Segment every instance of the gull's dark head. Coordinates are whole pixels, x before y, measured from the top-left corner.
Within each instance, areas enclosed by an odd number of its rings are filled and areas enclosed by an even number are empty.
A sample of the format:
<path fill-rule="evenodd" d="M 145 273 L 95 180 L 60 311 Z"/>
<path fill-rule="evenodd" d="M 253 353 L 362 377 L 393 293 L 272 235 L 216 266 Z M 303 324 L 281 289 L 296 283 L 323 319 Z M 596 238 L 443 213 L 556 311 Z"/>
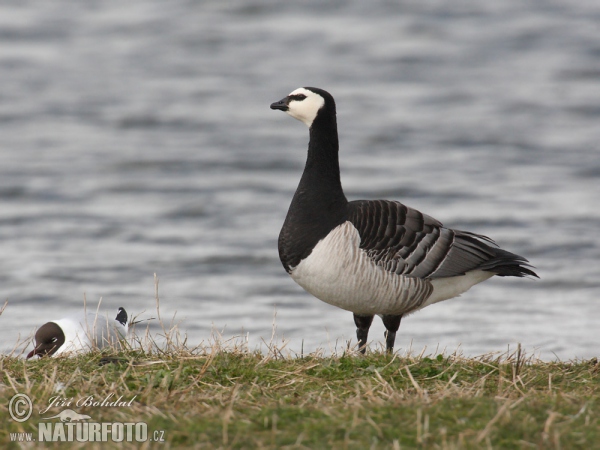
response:
<path fill-rule="evenodd" d="M 27 359 L 29 359 L 36 355 L 40 357 L 49 356 L 53 355 L 65 342 L 65 336 L 63 331 L 55 322 L 48 322 L 40 327 L 36 332 L 35 337 L 35 348 L 27 355 Z"/>

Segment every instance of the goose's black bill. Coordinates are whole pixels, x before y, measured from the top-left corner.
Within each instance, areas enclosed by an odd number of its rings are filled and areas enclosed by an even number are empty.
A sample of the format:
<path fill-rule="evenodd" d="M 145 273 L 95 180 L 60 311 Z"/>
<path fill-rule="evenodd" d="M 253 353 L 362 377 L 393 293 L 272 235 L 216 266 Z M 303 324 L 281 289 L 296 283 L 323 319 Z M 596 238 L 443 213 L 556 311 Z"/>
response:
<path fill-rule="evenodd" d="M 272 103 L 270 106 L 271 109 L 276 110 L 288 111 L 288 105 L 289 99 L 290 98 L 286 97 L 281 100 L 277 102 Z"/>

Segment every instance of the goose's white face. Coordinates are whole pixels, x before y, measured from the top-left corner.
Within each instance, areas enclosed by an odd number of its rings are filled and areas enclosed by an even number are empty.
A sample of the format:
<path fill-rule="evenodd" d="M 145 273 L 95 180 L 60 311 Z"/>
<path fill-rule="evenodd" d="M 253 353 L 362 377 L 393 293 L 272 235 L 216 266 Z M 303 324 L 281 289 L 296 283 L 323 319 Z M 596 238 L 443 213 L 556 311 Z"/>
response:
<path fill-rule="evenodd" d="M 284 111 L 292 117 L 301 121 L 307 125 L 310 128 L 320 109 L 324 106 L 325 100 L 322 96 L 304 88 L 298 88 L 288 95 L 287 100 L 287 107 Z"/>

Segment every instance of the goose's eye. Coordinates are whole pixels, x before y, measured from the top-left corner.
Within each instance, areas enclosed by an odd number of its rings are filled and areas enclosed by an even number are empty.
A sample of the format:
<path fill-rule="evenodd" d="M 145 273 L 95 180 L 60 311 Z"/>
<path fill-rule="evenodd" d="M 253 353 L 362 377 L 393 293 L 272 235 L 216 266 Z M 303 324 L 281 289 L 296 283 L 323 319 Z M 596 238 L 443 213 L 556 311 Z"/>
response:
<path fill-rule="evenodd" d="M 53 343 L 57 342 L 57 338 L 52 338 L 50 342 Z"/>
<path fill-rule="evenodd" d="M 301 101 L 305 99 L 306 99 L 306 95 L 302 94 L 296 94 L 291 96 L 290 95 L 290 100 L 297 101 Z"/>

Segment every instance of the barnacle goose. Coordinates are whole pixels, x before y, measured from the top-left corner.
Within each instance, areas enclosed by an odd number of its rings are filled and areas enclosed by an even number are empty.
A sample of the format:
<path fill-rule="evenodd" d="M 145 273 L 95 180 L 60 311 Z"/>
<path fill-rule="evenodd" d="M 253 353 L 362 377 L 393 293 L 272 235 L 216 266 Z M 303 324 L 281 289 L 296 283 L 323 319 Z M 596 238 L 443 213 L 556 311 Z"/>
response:
<path fill-rule="evenodd" d="M 341 185 L 338 155 L 338 138 L 335 101 L 329 93 L 319 88 L 305 87 L 297 89 L 281 100 L 270 105 L 271 109 L 283 111 L 306 124 L 310 135 L 306 165 L 279 236 L 278 246 L 281 262 L 294 281 L 320 300 L 354 313 L 359 348 L 364 354 L 370 327 L 375 314 L 381 316 L 384 324 L 387 351 L 392 353 L 396 335 L 402 316 L 435 303 L 455 297 L 494 275 L 522 277 L 527 275 L 537 277 L 525 258 L 501 249 L 490 239 L 481 235 L 447 228 L 431 217 L 396 201 L 378 200 L 347 201 Z"/>

